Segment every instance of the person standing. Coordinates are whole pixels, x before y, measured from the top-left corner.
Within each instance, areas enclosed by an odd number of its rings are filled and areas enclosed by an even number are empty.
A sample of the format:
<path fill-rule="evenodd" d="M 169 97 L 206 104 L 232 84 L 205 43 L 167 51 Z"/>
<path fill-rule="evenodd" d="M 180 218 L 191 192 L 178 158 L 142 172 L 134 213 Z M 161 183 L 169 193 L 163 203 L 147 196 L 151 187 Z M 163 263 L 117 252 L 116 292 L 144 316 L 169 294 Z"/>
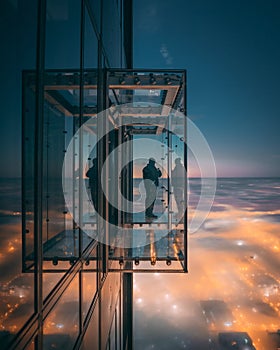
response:
<path fill-rule="evenodd" d="M 184 211 L 184 191 L 186 172 L 184 167 L 182 163 L 181 162 L 181 158 L 176 158 L 175 161 L 175 166 L 171 173 L 171 181 L 172 183 L 174 196 L 176 203 L 178 211 L 178 215 L 177 213 L 178 218 L 182 218 Z"/>
<path fill-rule="evenodd" d="M 94 158 L 92 162 L 93 163 L 92 167 L 89 168 L 86 174 L 86 175 L 89 179 L 89 187 L 91 192 L 91 196 L 92 202 L 97 213 L 98 211 L 98 175 L 97 162 L 97 158 Z"/>
<path fill-rule="evenodd" d="M 157 188 L 159 184 L 159 179 L 162 175 L 162 173 L 159 168 L 156 168 L 155 165 L 156 162 L 154 158 L 150 158 L 148 163 L 142 170 L 146 194 L 145 205 L 145 214 L 147 218 L 157 218 L 158 216 L 153 213 L 154 205 L 156 199 L 157 189 Z"/>

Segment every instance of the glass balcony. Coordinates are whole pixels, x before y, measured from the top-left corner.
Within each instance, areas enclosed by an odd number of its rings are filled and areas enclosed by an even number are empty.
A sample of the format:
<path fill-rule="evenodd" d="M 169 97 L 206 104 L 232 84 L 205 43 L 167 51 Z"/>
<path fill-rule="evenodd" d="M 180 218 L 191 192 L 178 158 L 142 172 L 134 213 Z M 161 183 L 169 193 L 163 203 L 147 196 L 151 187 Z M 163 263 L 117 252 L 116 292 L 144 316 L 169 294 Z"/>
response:
<path fill-rule="evenodd" d="M 106 246 L 108 259 L 106 269 L 110 271 L 153 272 L 157 271 L 172 272 L 187 272 L 187 161 L 185 101 L 186 87 L 185 71 L 135 70 L 117 70 L 109 69 L 102 72 L 96 70 L 76 71 L 46 71 L 44 79 L 45 104 L 43 118 L 43 142 L 38 146 L 42 152 L 43 164 L 36 164 L 34 157 L 35 151 L 36 118 L 33 106 L 35 92 L 35 73 L 31 71 L 24 72 L 23 147 L 23 244 L 24 270 L 32 270 L 34 257 L 34 215 L 41 218 L 40 235 L 42 233 L 44 269 L 49 272 L 67 269 L 69 265 L 80 261 L 96 268 L 96 264 L 89 264 L 98 257 L 90 253 L 98 241 Z M 42 193 L 35 193 L 42 198 L 42 211 L 38 213 L 34 207 L 35 183 L 34 170 L 42 166 Z M 143 170 L 150 161 L 160 176 L 157 180 L 143 179 Z M 91 179 L 89 168 L 95 169 L 95 181 Z"/>

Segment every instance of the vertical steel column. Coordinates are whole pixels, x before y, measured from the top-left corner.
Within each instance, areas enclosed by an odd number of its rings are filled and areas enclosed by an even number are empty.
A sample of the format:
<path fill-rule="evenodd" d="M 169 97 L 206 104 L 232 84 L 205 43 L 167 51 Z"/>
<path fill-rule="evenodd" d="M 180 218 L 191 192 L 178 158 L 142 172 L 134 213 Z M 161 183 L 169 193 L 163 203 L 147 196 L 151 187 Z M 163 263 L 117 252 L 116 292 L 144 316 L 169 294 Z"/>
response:
<path fill-rule="evenodd" d="M 38 317 L 38 332 L 36 336 L 35 349 L 41 350 L 43 346 L 43 317 L 42 313 L 43 301 L 43 277 L 42 279 L 43 267 L 42 214 L 43 177 L 43 130 L 44 108 L 44 81 L 45 59 L 45 47 L 46 25 L 46 0 L 40 0 L 38 3 L 37 39 L 36 64 L 36 104 L 35 108 L 36 112 L 35 124 L 34 171 L 34 253 L 35 260 L 34 273 L 34 310 Z"/>
<path fill-rule="evenodd" d="M 25 142 L 26 144 L 26 120 L 25 116 L 26 110 L 26 101 L 25 90 L 27 87 L 27 81 L 26 74 L 22 73 L 22 150 L 21 157 L 22 161 L 21 180 L 21 184 L 22 204 L 21 202 L 22 208 L 22 271 L 25 272 L 27 268 L 26 263 L 26 235 L 27 231 L 26 224 L 26 186 L 26 158 L 25 160 L 26 147 Z"/>
<path fill-rule="evenodd" d="M 80 27 L 80 69 L 79 102 L 79 150 L 78 155 L 79 153 L 79 204 L 78 202 L 79 210 L 79 223 L 83 222 L 83 180 L 84 182 L 83 175 L 83 132 L 81 129 L 83 122 L 84 100 L 84 54 L 85 20 L 85 4 L 83 0 L 81 2 Z M 79 329 L 81 334 L 83 330 L 82 303 L 83 305 L 83 291 L 82 270 L 79 270 Z M 83 230 L 79 226 L 79 258 L 81 258 L 83 253 Z"/>
<path fill-rule="evenodd" d="M 133 350 L 133 273 L 123 273 L 123 350 Z"/>
<path fill-rule="evenodd" d="M 133 212 L 132 214 L 133 208 L 133 188 L 134 184 L 133 175 L 133 164 L 131 161 L 129 164 L 128 174 L 129 178 L 129 189 L 130 189 L 128 198 L 129 200 L 129 209 L 130 211 L 129 216 L 129 220 L 130 218 L 132 222 L 133 220 Z M 133 142 L 130 142 L 130 145 L 132 145 L 130 148 L 130 159 L 133 159 Z M 133 141 L 133 136 L 129 130 L 128 133 L 128 141 Z"/>
<path fill-rule="evenodd" d="M 185 171 L 187 175 L 187 179 L 185 179 L 184 184 L 184 193 L 185 207 L 186 209 L 184 215 L 184 272 L 188 272 L 188 201 L 187 203 L 188 197 L 188 185 L 187 187 L 188 179 L 188 167 L 187 160 L 188 162 L 187 153 L 187 98 L 186 91 L 187 93 L 186 84 L 186 71 L 184 71 L 183 74 L 183 84 L 184 108 L 184 116 L 185 114 L 184 121 L 184 163 Z"/>
<path fill-rule="evenodd" d="M 124 34 L 123 32 L 124 42 L 124 47 L 126 59 L 126 62 L 127 68 L 132 69 L 133 67 L 133 0 L 123 0 L 123 28 Z"/>
<path fill-rule="evenodd" d="M 167 199 L 168 205 L 168 231 L 170 234 L 170 229 L 173 229 L 172 222 L 172 212 L 173 212 L 171 192 L 171 181 L 168 179 L 172 178 L 170 177 L 172 166 L 171 167 L 172 161 L 172 135 L 173 135 L 171 131 L 172 121 L 170 115 L 170 111 L 169 109 L 168 120 L 167 140 L 167 164 L 168 180 L 167 184 L 168 196 L 168 201 Z M 171 158 L 170 156 L 171 153 Z"/>
<path fill-rule="evenodd" d="M 75 158 L 77 153 L 76 146 L 77 148 L 76 140 L 76 136 L 74 136 L 76 133 L 78 127 L 76 119 L 73 117 L 72 129 L 72 133 L 74 138 L 73 144 L 72 157 L 73 160 L 72 165 L 72 179 L 73 177 L 72 186 L 72 199 L 73 207 L 74 217 L 72 221 L 72 233 L 73 251 L 75 255 L 77 250 L 75 237 L 76 235 L 76 230 L 78 229 L 77 224 L 75 220 L 77 215 L 76 211 L 77 203 L 76 192 L 78 191 L 76 188 L 76 177 L 75 170 L 76 160 Z"/>
<path fill-rule="evenodd" d="M 98 38 L 98 64 L 97 87 L 97 140 L 99 140 L 100 134 L 100 117 L 99 113 L 103 110 L 102 91 L 103 86 L 102 63 L 102 42 L 103 16 L 103 1 L 101 1 L 100 12 L 100 31 Z M 103 256 L 102 243 L 99 242 L 97 248 L 97 287 L 99 296 L 98 299 L 99 306 L 98 311 L 98 350 L 102 350 L 101 348 L 102 326 L 102 310 L 101 291 L 103 272 L 103 263 L 102 265 Z M 103 200 L 102 195 L 99 195 L 97 199 L 98 207 L 97 225 L 98 235 L 100 235 L 103 228 L 102 225 L 102 221 L 98 215 L 103 215 Z M 96 148 L 97 163 L 97 167 L 98 179 L 100 179 L 100 171 L 102 164 L 101 160 L 102 150 L 100 146 L 100 142 L 97 142 Z"/>
<path fill-rule="evenodd" d="M 123 327 L 124 337 L 123 335 L 124 343 L 124 350 L 133 350 L 133 273 L 123 273 L 123 313 L 124 311 L 123 322 L 124 322 Z M 126 132 L 126 138 L 122 140 L 125 143 L 130 145 L 128 146 L 126 145 L 127 152 L 125 161 L 127 170 L 127 176 L 125 185 L 126 187 L 126 197 L 129 201 L 127 209 L 129 212 L 125 213 L 125 217 L 126 223 L 130 216 L 131 215 L 133 221 L 133 214 L 131 214 L 130 215 L 133 197 L 133 163 L 128 163 L 127 165 L 127 161 L 132 155 L 133 150 L 131 147 L 131 141 L 133 136 L 128 132 L 127 127 L 124 127 L 122 130 Z M 133 261 L 127 261 L 125 266 L 129 270 L 133 269 Z M 128 258 L 132 257 L 132 249 L 128 249 Z M 128 237 L 125 234 L 125 239 L 128 239 Z M 132 234 L 129 238 L 133 238 Z M 132 227 L 131 234 L 133 231 Z"/>
<path fill-rule="evenodd" d="M 109 87 L 107 69 L 106 71 L 105 66 L 102 70 L 102 75 L 103 87 L 102 91 L 103 95 L 103 119 L 102 125 L 103 127 L 103 131 L 102 135 L 104 135 L 102 139 L 102 143 L 103 153 L 102 163 L 104 164 L 109 154 L 109 143 L 110 139 L 109 126 L 108 110 L 109 106 Z M 103 244 L 103 272 L 106 273 L 108 272 L 109 245 L 110 241 L 109 222 L 112 218 L 109 218 L 109 199 L 103 193 L 103 208 L 104 228 L 105 244 Z M 106 193 L 109 193 L 108 188 L 109 184 L 110 168 L 109 164 L 103 169 L 103 186 L 105 187 Z"/>

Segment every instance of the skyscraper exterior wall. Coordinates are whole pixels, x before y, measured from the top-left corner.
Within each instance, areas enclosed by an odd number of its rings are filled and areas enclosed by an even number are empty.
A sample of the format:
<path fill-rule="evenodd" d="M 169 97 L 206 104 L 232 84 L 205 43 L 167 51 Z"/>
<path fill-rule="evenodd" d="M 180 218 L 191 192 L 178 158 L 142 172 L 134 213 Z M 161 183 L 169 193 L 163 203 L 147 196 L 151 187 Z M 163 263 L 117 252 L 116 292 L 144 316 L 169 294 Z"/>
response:
<path fill-rule="evenodd" d="M 133 350 L 133 272 L 187 272 L 187 210 L 176 205 L 172 189 L 177 183 L 171 172 L 175 159 L 183 161 L 185 177 L 180 183 L 181 202 L 186 203 L 186 125 L 185 106 L 186 72 L 182 70 L 135 70 L 132 66 L 132 0 L 66 0 L 62 2 L 42 0 L 37 3 L 37 25 L 36 66 L 22 72 L 22 268 L 25 275 L 35 277 L 29 283 L 33 291 L 32 301 L 26 307 L 30 316 L 19 330 L 15 332 L 8 349 L 50 349 L 54 348 L 81 349 L 112 349 Z M 163 175 L 154 202 L 155 220 L 144 216 L 145 209 L 135 196 L 141 180 L 137 175 L 141 161 L 150 159 L 153 151 Z"/>
<path fill-rule="evenodd" d="M 124 349 L 128 348 L 129 331 L 123 325 L 126 321 L 123 315 L 123 301 L 128 299 L 123 292 L 123 278 L 121 272 L 109 272 L 109 247 L 84 234 L 73 220 L 66 207 L 62 185 L 63 169 L 64 156 L 71 139 L 83 123 L 88 120 L 90 113 L 97 113 L 107 107 L 107 100 L 104 96 L 103 69 L 113 67 L 126 68 L 132 65 L 132 2 L 125 0 L 67 0 L 59 2 L 50 0 L 38 0 L 37 5 L 37 25 L 36 70 L 23 71 L 23 150 L 22 154 L 23 260 L 23 271 L 34 276 L 34 298 L 28 309 L 30 317 L 22 328 L 16 333 L 8 349 Z M 73 208 L 82 195 L 81 188 L 82 174 L 78 174 L 73 183 L 73 188 L 76 194 L 73 200 Z M 81 163 L 82 145 L 77 142 L 73 162 L 73 172 Z M 58 100 L 58 92 L 49 88 L 56 85 L 61 86 L 59 105 L 64 106 L 60 108 L 53 102 Z M 93 89 L 84 89 L 85 84 L 89 84 L 92 79 L 95 85 Z M 65 89 L 62 82 L 69 82 L 70 77 L 72 89 Z M 78 208 L 77 215 L 83 210 Z M 100 205 L 105 206 L 101 198 Z M 89 165 L 93 159 L 88 159 Z"/>

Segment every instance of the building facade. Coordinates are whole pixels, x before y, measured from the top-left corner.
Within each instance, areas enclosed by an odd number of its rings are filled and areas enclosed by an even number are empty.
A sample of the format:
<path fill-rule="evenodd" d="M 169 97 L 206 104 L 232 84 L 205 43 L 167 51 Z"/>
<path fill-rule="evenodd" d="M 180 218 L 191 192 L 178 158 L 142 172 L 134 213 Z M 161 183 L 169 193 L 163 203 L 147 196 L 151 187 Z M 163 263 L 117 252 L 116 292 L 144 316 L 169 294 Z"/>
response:
<path fill-rule="evenodd" d="M 43 0 L 37 2 L 38 19 L 35 69 L 24 70 L 22 76 L 22 107 L 23 121 L 22 144 L 22 246 L 22 266 L 25 273 L 33 276 L 33 297 L 29 318 L 14 337 L 8 349 L 116 349 L 131 350 L 133 346 L 132 328 L 133 298 L 133 272 L 187 272 L 187 209 L 180 210 L 175 197 L 175 178 L 171 170 L 179 157 L 186 171 L 186 108 L 185 104 L 186 74 L 184 70 L 165 71 L 132 69 L 132 0 L 66 0 L 62 2 Z M 157 167 L 161 169 L 162 179 L 157 189 L 158 196 L 153 203 L 157 218 L 153 220 L 144 217 L 145 202 L 138 201 L 139 194 L 135 189 L 139 184 L 143 163 L 155 156 Z M 186 202 L 187 192 L 186 175 L 180 185 L 181 202 Z M 92 167 L 96 177 L 92 184 L 89 171 Z M 141 146 L 151 142 L 151 147 Z"/>
<path fill-rule="evenodd" d="M 38 15 L 36 65 L 30 76 L 26 70 L 23 74 L 23 151 L 22 155 L 23 167 L 23 271 L 34 274 L 34 296 L 33 311 L 30 318 L 17 334 L 9 348 L 26 349 L 80 348 L 85 349 L 121 349 L 128 348 L 129 329 L 123 327 L 123 304 L 127 296 L 123 294 L 123 278 L 121 273 L 108 273 L 107 247 L 82 234 L 80 228 L 74 224 L 65 206 L 62 185 L 62 165 L 70 133 L 74 133 L 88 118 L 83 112 L 90 95 L 82 88 L 90 74 L 84 72 L 90 67 L 97 84 L 90 103 L 90 108 L 96 111 L 105 109 L 105 103 L 102 91 L 102 69 L 112 67 L 132 67 L 132 2 L 124 0 L 93 1 L 68 0 L 60 2 L 45 0 L 36 2 Z M 72 83 L 76 87 L 70 92 L 65 92 L 63 99 L 72 98 L 76 110 L 69 113 L 54 106 L 52 102 L 53 96 L 46 100 L 46 71 L 59 70 L 52 75 L 57 84 L 69 76 L 73 79 Z"/>

